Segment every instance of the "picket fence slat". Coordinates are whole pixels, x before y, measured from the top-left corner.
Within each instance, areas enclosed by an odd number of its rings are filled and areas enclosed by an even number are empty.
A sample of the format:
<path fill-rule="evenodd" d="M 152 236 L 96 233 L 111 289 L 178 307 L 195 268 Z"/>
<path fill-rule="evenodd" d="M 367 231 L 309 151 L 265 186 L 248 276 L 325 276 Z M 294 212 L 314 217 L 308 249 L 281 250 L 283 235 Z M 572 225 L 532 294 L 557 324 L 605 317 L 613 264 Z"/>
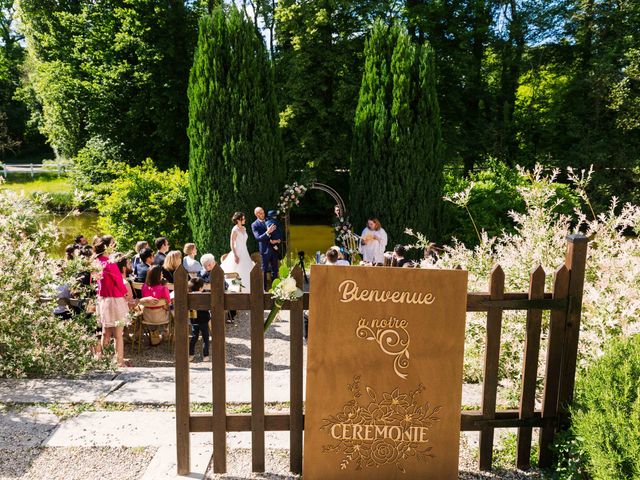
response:
<path fill-rule="evenodd" d="M 495 418 L 499 365 L 500 343 L 502 323 L 502 309 L 490 309 L 487 316 L 486 338 L 483 383 L 482 413 L 484 419 L 490 420 Z M 484 470 L 490 470 L 492 466 L 494 438 L 494 427 L 484 427 L 480 432 L 479 443 L 479 469 Z M 505 276 L 502 268 L 497 264 L 492 270 L 489 282 L 489 287 L 491 300 L 501 300 L 504 295 L 504 286 Z"/>
<path fill-rule="evenodd" d="M 226 455 L 227 451 L 226 444 L 226 347 L 225 320 L 225 311 L 223 307 L 224 285 L 224 273 L 217 263 L 209 276 L 212 287 L 210 296 L 210 305 L 212 332 L 211 358 L 212 362 L 212 397 L 213 439 L 214 450 L 213 461 L 214 473 L 225 473 L 227 468 Z"/>
<path fill-rule="evenodd" d="M 265 431 L 290 431 L 290 470 L 295 473 L 302 473 L 302 443 L 304 424 L 303 401 L 303 316 L 310 303 L 307 292 L 299 302 L 285 302 L 283 310 L 290 310 L 290 354 L 291 376 L 289 413 L 265 414 L 264 393 L 264 313 L 275 305 L 271 295 L 264 290 L 262 273 L 257 262 L 250 277 L 251 293 L 233 293 L 224 291 L 223 273 L 218 266 L 212 273 L 211 293 L 187 293 L 187 273 L 181 266 L 175 274 L 176 374 L 176 406 L 177 470 L 182 476 L 190 472 L 190 432 L 213 432 L 214 442 L 213 461 L 215 473 L 226 473 L 226 432 L 252 432 L 252 470 L 259 473 L 265 471 Z M 466 312 L 487 312 L 484 377 L 481 411 L 461 411 L 461 431 L 480 431 L 480 469 L 491 469 L 495 428 L 518 428 L 518 445 L 516 463 L 520 468 L 528 468 L 531 448 L 532 428 L 540 428 L 540 466 L 549 466 L 553 458 L 549 446 L 557 429 L 565 425 L 568 417 L 566 406 L 572 399 L 574 386 L 587 246 L 587 237 L 571 235 L 568 240 L 565 264 L 554 273 L 553 292 L 544 293 L 545 273 L 541 266 L 531 274 L 529 293 L 504 292 L 505 276 L 499 265 L 491 271 L 489 292 L 468 292 Z M 229 310 L 249 310 L 251 314 L 251 414 L 226 414 L 225 331 L 225 312 Z M 212 369 L 213 413 L 191 413 L 189 407 L 189 364 L 188 359 L 189 309 L 210 310 L 212 315 Z M 503 312 L 508 310 L 527 311 L 526 333 L 520 403 L 518 410 L 496 410 L 502 321 Z M 550 318 L 541 410 L 535 410 L 537 369 L 541 338 L 542 310 L 550 310 Z M 299 287 L 303 286 L 302 271 L 297 267 L 292 273 Z"/>
<path fill-rule="evenodd" d="M 556 418 L 558 410 L 558 395 L 560 383 L 561 364 L 564 332 L 566 327 L 567 311 L 553 310 L 550 314 L 545 376 L 542 410 L 542 417 Z M 549 448 L 553 441 L 556 430 L 555 425 L 551 425 L 540 430 L 539 441 L 539 466 L 543 468 L 549 468 L 553 461 L 553 454 Z M 563 265 L 554 273 L 553 292 L 554 298 L 567 298 L 569 283 L 569 270 Z"/>
<path fill-rule="evenodd" d="M 251 399 L 252 463 L 252 472 L 264 472 L 265 468 L 265 422 L 264 387 L 264 296 L 259 294 L 250 296 L 251 300 Z M 258 263 L 256 263 L 250 274 L 250 286 L 251 292 L 263 292 L 263 274 Z"/>
<path fill-rule="evenodd" d="M 538 309 L 532 309 L 527 312 L 523 367 L 522 372 L 520 403 L 520 419 L 527 419 L 532 417 L 535 409 L 535 401 L 537 381 L 537 374 L 541 332 L 542 310 Z M 516 464 L 519 469 L 525 470 L 530 468 L 530 461 L 532 434 L 532 427 L 520 427 L 517 436 L 517 453 Z M 545 279 L 546 275 L 543 268 L 539 266 L 531 275 L 530 280 L 529 297 L 533 300 L 538 299 L 544 296 Z"/>
<path fill-rule="evenodd" d="M 290 392 L 290 468 L 293 473 L 302 473 L 303 426 L 303 306 L 300 301 L 291 305 L 290 316 L 290 373 L 291 377 Z M 298 288 L 303 289 L 304 285 L 303 272 L 297 265 L 291 274 L 295 278 Z"/>
<path fill-rule="evenodd" d="M 175 341 L 175 356 L 176 418 L 177 464 L 178 475 L 188 474 L 190 470 L 190 453 L 189 388 L 189 371 L 188 348 L 189 336 L 187 272 L 181 265 L 174 274 L 175 287 L 174 291 Z"/>

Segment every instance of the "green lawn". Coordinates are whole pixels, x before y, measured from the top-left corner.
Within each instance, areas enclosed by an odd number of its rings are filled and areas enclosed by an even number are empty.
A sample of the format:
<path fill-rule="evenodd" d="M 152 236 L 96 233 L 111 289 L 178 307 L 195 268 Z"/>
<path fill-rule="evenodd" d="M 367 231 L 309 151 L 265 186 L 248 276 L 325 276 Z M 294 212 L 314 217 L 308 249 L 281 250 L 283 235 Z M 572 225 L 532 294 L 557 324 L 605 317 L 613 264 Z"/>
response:
<path fill-rule="evenodd" d="M 72 192 L 73 188 L 69 177 L 58 177 L 54 175 L 43 174 L 37 175 L 33 178 L 28 174 L 10 174 L 4 183 L 0 184 L 0 188 L 5 188 L 13 190 L 17 192 L 23 191 L 27 194 L 38 193 L 51 193 Z"/>

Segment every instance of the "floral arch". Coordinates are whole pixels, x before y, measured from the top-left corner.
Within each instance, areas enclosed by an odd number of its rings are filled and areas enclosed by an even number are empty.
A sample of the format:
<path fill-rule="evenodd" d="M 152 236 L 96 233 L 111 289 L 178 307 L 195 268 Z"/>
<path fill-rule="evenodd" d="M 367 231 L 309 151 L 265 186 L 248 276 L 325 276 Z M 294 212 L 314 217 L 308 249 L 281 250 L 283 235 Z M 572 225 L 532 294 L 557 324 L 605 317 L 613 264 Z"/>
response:
<path fill-rule="evenodd" d="M 336 206 L 335 212 L 334 231 L 337 242 L 347 249 L 348 252 L 353 255 L 358 252 L 358 243 L 359 239 L 353 234 L 347 214 L 345 202 L 336 190 L 330 186 L 319 182 L 314 181 L 306 185 L 296 182 L 290 185 L 285 185 L 283 193 L 280 195 L 278 207 L 278 215 L 284 218 L 286 236 L 287 240 L 290 238 L 289 231 L 290 219 L 290 210 L 297 205 L 298 205 L 308 190 L 317 190 L 325 192 L 331 196 Z"/>

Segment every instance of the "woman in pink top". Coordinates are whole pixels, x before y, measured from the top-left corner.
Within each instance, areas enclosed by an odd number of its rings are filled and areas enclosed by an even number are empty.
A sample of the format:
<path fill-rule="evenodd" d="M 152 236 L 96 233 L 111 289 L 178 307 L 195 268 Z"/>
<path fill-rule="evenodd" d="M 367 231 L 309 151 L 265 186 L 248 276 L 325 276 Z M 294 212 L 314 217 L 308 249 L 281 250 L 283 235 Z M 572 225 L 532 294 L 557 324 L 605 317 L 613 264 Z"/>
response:
<path fill-rule="evenodd" d="M 111 338 L 115 337 L 117 361 L 119 367 L 125 366 L 124 357 L 123 330 L 128 320 L 129 309 L 126 297 L 127 291 L 121 272 L 116 263 L 111 261 L 105 254 L 106 246 L 104 242 L 98 241 L 94 243 L 95 259 L 103 266 L 97 282 L 97 292 L 96 313 L 99 322 L 102 326 L 103 338 L 103 348 L 111 343 Z"/>
<path fill-rule="evenodd" d="M 144 307 L 152 309 L 167 308 L 171 301 L 169 288 L 164 285 L 162 274 L 162 266 L 158 265 L 153 265 L 148 269 L 146 280 L 141 291 L 143 297 L 152 297 L 158 299 L 165 299 L 167 307 L 160 306 L 156 307 Z"/>

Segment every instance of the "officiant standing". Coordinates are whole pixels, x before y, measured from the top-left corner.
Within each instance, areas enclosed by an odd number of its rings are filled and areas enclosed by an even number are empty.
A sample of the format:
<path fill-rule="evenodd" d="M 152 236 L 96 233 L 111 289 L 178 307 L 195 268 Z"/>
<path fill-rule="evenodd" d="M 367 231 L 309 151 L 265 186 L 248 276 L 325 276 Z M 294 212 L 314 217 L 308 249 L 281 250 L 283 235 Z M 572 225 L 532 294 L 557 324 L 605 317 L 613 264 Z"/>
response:
<path fill-rule="evenodd" d="M 265 210 L 261 207 L 256 207 L 254 211 L 256 219 L 251 226 L 253 234 L 258 244 L 259 252 L 262 260 L 261 265 L 263 273 L 265 290 L 267 290 L 267 273 L 271 273 L 272 280 L 278 277 L 279 263 L 278 254 L 273 247 L 274 243 L 271 237 L 277 227 L 276 223 L 268 226 L 265 220 Z"/>
<path fill-rule="evenodd" d="M 377 218 L 373 217 L 368 219 L 367 226 L 362 232 L 360 250 L 364 261 L 374 264 L 384 264 L 384 254 L 388 240 L 387 235 L 380 222 Z"/>

